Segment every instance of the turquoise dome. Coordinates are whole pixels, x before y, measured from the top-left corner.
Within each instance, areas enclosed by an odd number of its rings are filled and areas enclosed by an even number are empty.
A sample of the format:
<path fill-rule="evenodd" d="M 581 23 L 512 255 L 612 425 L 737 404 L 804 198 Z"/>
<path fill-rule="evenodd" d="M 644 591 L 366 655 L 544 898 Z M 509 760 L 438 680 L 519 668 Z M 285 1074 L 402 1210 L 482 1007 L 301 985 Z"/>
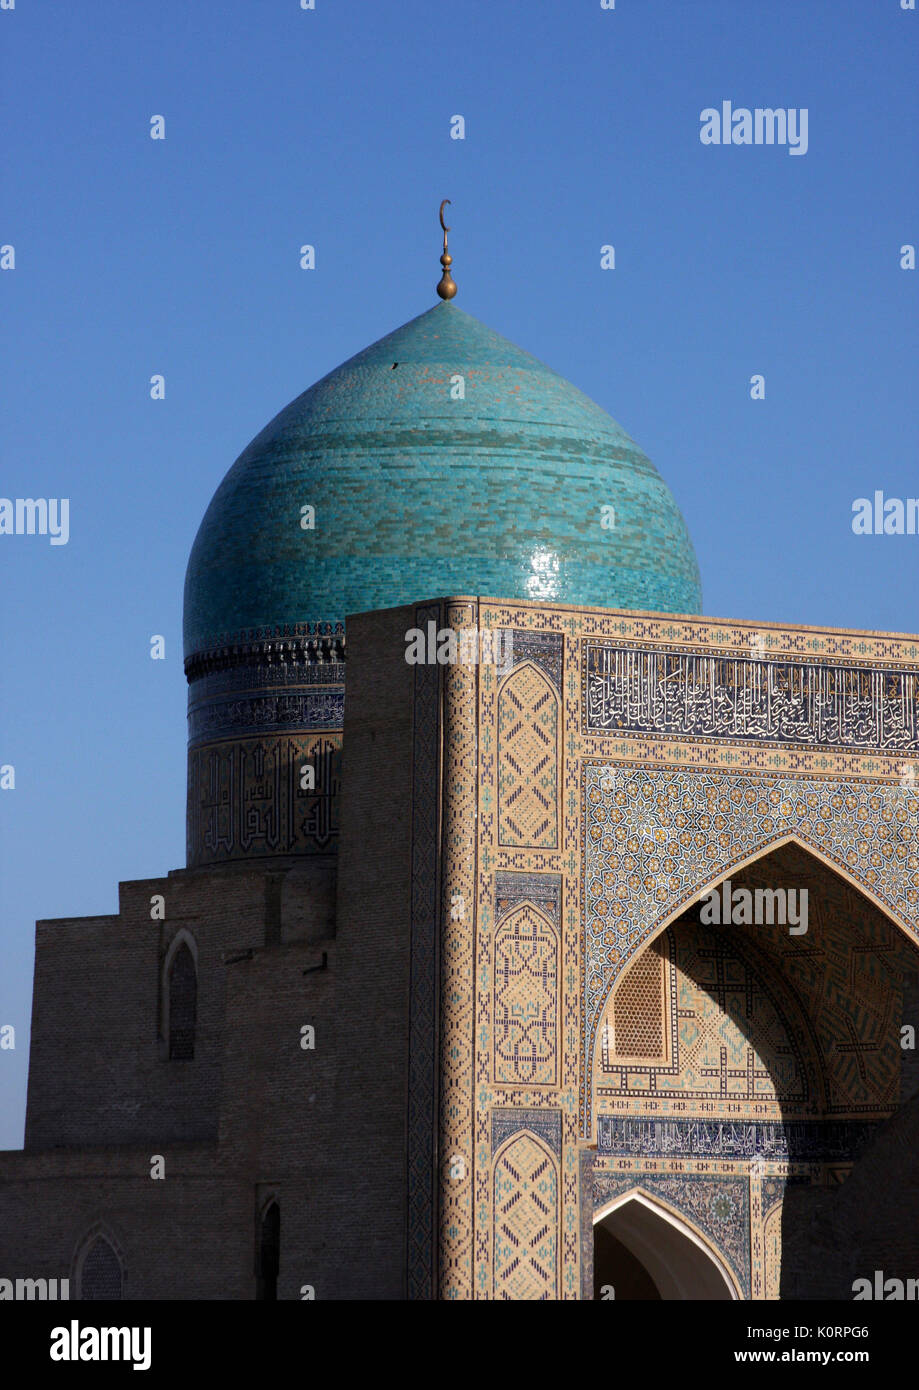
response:
<path fill-rule="evenodd" d="M 697 613 L 702 605 L 697 560 L 681 513 L 652 463 L 609 415 L 565 379 L 448 301 L 425 312 L 336 368 L 281 411 L 246 448 L 221 482 L 202 521 L 189 559 L 185 593 L 185 650 L 188 657 L 255 630 L 307 623 L 340 623 L 349 614 L 459 593 L 660 612 Z M 314 530 L 301 527 L 301 508 L 315 508 Z M 603 507 L 614 508 L 615 526 L 602 526 Z"/>

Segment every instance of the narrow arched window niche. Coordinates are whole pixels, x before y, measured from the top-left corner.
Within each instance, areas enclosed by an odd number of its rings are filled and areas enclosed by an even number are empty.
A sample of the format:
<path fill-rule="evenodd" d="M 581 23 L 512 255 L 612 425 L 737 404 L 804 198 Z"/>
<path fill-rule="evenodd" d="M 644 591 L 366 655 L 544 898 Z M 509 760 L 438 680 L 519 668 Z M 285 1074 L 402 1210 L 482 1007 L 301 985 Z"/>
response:
<path fill-rule="evenodd" d="M 256 1298 L 261 1301 L 276 1301 L 278 1296 L 277 1292 L 280 1261 L 280 1210 L 278 1201 L 274 1198 L 264 1207 L 259 1220 L 257 1235 L 257 1283 Z"/>
<path fill-rule="evenodd" d="M 195 942 L 187 932 L 181 931 L 174 939 L 165 958 L 163 972 L 161 1033 L 165 1044 L 165 1053 L 170 1061 L 189 1061 L 194 1059 L 197 1027 L 197 951 Z"/>
<path fill-rule="evenodd" d="M 79 1246 L 74 1263 L 74 1281 L 77 1299 L 92 1301 L 118 1301 L 124 1298 L 124 1262 L 115 1240 L 97 1224 L 84 1237 Z"/>

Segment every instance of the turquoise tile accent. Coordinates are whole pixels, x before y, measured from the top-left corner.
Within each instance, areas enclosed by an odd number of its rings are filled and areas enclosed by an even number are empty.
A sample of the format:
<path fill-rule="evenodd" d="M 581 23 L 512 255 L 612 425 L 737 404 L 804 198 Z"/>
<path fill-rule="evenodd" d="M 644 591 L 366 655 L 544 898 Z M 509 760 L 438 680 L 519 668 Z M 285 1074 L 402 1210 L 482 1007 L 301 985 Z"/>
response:
<path fill-rule="evenodd" d="M 189 560 L 185 593 L 185 655 L 206 649 L 243 630 L 302 622 L 336 623 L 354 613 L 459 593 L 663 612 L 699 613 L 701 596 L 697 559 L 680 511 L 652 463 L 609 415 L 562 377 L 449 302 L 438 304 L 344 363 L 288 405 L 247 447 L 222 481 L 203 519 Z M 315 530 L 300 528 L 301 506 L 316 508 Z M 601 527 L 602 506 L 615 508 L 615 529 Z M 456 376 L 464 378 L 465 399 L 450 398 Z"/>

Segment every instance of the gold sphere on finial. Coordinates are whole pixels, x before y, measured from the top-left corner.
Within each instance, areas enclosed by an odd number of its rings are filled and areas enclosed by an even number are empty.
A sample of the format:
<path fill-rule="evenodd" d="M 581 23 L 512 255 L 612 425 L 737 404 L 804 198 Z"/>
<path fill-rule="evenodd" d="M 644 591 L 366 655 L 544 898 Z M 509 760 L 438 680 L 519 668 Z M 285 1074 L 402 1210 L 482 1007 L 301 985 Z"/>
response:
<path fill-rule="evenodd" d="M 443 253 L 440 260 L 443 270 L 443 275 L 436 288 L 440 298 L 444 300 L 452 299 L 456 295 L 457 287 L 448 268 L 452 265 L 453 258 L 448 252 L 447 234 L 450 229 L 444 222 L 444 207 L 452 200 L 444 199 L 440 205 L 439 220 L 444 233 L 443 240 Z"/>

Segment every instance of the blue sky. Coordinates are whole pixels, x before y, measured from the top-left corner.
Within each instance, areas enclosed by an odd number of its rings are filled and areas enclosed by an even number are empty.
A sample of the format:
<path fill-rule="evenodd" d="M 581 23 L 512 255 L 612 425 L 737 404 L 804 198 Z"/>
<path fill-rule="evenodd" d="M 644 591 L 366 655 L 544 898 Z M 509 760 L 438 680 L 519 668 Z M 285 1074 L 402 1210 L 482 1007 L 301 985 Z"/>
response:
<path fill-rule="evenodd" d="M 70 543 L 0 535 L 0 762 L 16 765 L 16 790 L 0 793 L 0 877 L 4 941 L 0 1022 L 16 1026 L 16 1051 L 0 1053 L 0 1148 L 22 1143 L 35 918 L 115 912 L 118 881 L 164 873 L 184 862 L 185 690 L 181 653 L 181 590 L 188 551 L 211 493 L 242 448 L 284 404 L 345 358 L 433 304 L 439 269 L 438 203 L 446 196 L 460 305 L 564 374 L 611 413 L 653 459 L 676 496 L 697 547 L 708 615 L 915 632 L 918 537 L 853 536 L 852 501 L 880 489 L 898 498 L 917 496 L 917 273 L 899 269 L 900 245 L 919 242 L 916 61 L 919 17 L 895 0 L 621 0 L 608 12 L 595 0 L 360 3 L 284 0 L 65 6 L 22 0 L 0 16 L 5 172 L 0 200 L 0 244 L 15 245 L 16 270 L 0 272 L 4 400 L 0 430 L 0 495 L 70 498 Z M 722 103 L 809 110 L 809 149 L 702 145 L 699 113 Z M 316 270 L 299 269 L 300 244 L 316 245 Z M 167 660 L 149 660 L 150 635 L 164 635 Z M 616 270 L 600 270 L 600 247 L 616 246 Z M 149 139 L 151 116 L 165 116 L 166 140 Z M 166 399 L 150 400 L 152 374 L 165 375 Z M 450 139 L 452 115 L 465 116 L 466 140 Z M 753 374 L 765 376 L 765 400 L 750 400 Z"/>

